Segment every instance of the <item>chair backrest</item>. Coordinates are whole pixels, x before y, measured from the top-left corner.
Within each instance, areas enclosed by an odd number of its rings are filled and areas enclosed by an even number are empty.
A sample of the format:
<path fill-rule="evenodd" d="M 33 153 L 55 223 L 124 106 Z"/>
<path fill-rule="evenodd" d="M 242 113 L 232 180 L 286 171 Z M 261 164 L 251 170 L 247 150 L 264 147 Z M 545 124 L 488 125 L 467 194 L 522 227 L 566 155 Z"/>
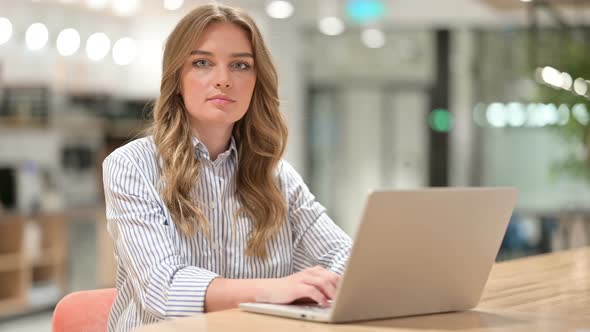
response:
<path fill-rule="evenodd" d="M 109 314 L 117 293 L 115 288 L 104 289 L 81 291 L 70 293 L 60 300 L 54 311 L 52 322 L 52 331 L 57 332 L 84 331 L 91 332 L 98 331 L 102 332 L 107 330 L 107 326 Z"/>

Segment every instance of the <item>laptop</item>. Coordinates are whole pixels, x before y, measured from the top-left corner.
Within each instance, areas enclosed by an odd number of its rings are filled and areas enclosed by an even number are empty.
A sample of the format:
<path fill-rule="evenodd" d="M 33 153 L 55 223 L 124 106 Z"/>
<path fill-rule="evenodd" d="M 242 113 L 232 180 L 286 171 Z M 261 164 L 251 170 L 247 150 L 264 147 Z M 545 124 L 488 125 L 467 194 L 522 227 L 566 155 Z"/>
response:
<path fill-rule="evenodd" d="M 242 303 L 238 307 L 245 311 L 329 323 L 339 323 L 468 310 L 476 306 L 481 296 L 517 200 L 518 192 L 516 188 L 431 188 L 426 189 L 399 191 L 374 191 L 369 193 L 347 265 L 334 298 L 329 307 L 325 308 L 318 305 L 286 305 L 262 303 Z"/>

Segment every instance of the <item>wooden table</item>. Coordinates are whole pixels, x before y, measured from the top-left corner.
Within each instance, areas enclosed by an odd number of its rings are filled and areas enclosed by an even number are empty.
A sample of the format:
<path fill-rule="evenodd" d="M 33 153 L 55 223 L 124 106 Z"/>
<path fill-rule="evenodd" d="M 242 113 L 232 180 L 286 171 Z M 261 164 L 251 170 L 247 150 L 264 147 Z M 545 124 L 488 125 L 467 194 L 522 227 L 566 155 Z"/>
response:
<path fill-rule="evenodd" d="M 499 263 L 494 266 L 480 303 L 475 309 L 465 312 L 420 316 L 347 324 L 329 324 L 308 322 L 242 312 L 237 309 L 172 320 L 139 328 L 137 332 L 196 331 L 216 332 L 221 331 L 272 331 L 287 332 L 304 330 L 309 331 L 328 331 L 341 332 L 364 331 L 491 331 L 552 331 L 590 332 L 590 247 L 583 248 Z"/>

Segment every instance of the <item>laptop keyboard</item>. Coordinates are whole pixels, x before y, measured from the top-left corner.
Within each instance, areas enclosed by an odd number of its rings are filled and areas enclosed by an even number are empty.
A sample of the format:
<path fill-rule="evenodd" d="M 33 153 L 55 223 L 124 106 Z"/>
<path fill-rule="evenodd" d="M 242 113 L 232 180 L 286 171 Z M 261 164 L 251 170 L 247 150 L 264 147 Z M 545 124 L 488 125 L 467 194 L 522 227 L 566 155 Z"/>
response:
<path fill-rule="evenodd" d="M 297 307 L 302 309 L 311 311 L 316 312 L 325 312 L 331 310 L 332 303 L 332 299 L 328 301 L 328 305 L 327 307 L 323 307 L 318 304 L 313 304 L 297 305 Z"/>
<path fill-rule="evenodd" d="M 328 311 L 332 308 L 328 307 L 322 307 L 318 305 L 300 305 L 302 306 L 298 306 L 298 308 L 315 312 L 321 312 Z"/>

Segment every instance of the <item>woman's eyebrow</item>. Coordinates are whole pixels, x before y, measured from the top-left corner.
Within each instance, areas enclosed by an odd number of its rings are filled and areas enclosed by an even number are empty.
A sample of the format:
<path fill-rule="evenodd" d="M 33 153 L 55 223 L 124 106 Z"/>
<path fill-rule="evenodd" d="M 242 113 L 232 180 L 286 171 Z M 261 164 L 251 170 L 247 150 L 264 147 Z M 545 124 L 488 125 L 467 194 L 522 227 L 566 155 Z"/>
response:
<path fill-rule="evenodd" d="M 194 55 L 203 55 L 212 56 L 214 55 L 213 52 L 201 50 L 194 50 L 189 54 Z M 252 54 L 248 52 L 239 52 L 237 53 L 233 53 L 229 56 L 234 57 L 247 57 L 254 58 L 253 54 Z"/>

